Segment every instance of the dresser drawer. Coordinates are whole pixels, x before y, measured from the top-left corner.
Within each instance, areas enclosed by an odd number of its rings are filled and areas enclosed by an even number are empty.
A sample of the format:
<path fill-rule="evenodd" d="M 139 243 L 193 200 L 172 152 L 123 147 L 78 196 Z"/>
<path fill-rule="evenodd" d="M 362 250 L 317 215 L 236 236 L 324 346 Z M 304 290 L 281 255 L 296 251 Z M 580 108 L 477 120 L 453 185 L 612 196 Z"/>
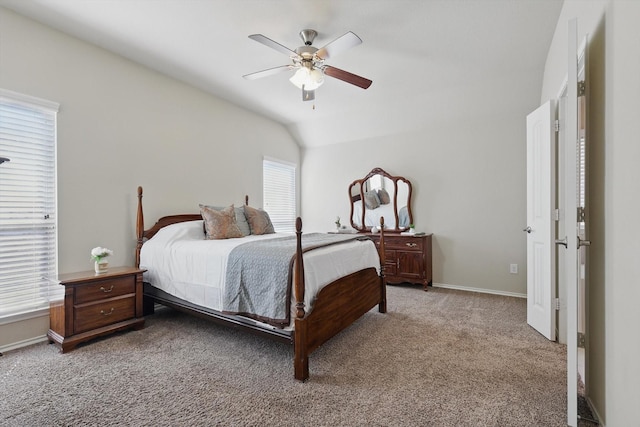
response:
<path fill-rule="evenodd" d="M 127 297 L 107 299 L 101 302 L 83 305 L 74 307 L 74 333 L 80 333 L 121 321 L 135 317 L 135 294 Z"/>
<path fill-rule="evenodd" d="M 411 237 L 402 238 L 392 237 L 389 238 L 385 237 L 385 249 L 392 250 L 408 250 L 423 251 L 424 247 L 424 239 L 421 238 Z"/>
<path fill-rule="evenodd" d="M 386 275 L 396 275 L 397 262 L 396 258 L 395 251 L 385 251 L 385 256 L 384 271 Z"/>
<path fill-rule="evenodd" d="M 135 275 L 126 277 L 112 278 L 78 286 L 75 291 L 75 304 L 81 304 L 118 296 L 135 293 Z"/>

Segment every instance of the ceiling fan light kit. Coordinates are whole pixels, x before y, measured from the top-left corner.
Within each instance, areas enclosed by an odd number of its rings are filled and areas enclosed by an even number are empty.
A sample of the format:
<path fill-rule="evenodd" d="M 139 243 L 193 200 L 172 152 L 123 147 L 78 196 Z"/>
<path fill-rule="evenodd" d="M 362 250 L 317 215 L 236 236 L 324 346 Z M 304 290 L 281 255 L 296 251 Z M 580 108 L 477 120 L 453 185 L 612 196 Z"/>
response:
<path fill-rule="evenodd" d="M 288 55 L 293 63 L 248 74 L 243 76 L 246 79 L 251 80 L 275 74 L 281 71 L 296 70 L 290 81 L 293 85 L 302 90 L 303 101 L 315 100 L 315 90 L 323 84 L 325 75 L 338 79 L 350 84 L 366 89 L 372 84 L 371 80 L 334 67 L 323 64 L 325 60 L 343 51 L 362 43 L 361 39 L 350 31 L 319 49 L 311 46 L 317 34 L 316 30 L 304 29 L 299 34 L 305 45 L 299 47 L 294 51 L 272 40 L 261 34 L 252 34 L 249 38 Z"/>
<path fill-rule="evenodd" d="M 314 68 L 315 69 L 310 69 L 306 67 L 302 67 L 297 70 L 293 76 L 289 79 L 291 83 L 300 89 L 304 88 L 308 91 L 315 90 L 324 83 L 324 76 L 321 70 Z"/>

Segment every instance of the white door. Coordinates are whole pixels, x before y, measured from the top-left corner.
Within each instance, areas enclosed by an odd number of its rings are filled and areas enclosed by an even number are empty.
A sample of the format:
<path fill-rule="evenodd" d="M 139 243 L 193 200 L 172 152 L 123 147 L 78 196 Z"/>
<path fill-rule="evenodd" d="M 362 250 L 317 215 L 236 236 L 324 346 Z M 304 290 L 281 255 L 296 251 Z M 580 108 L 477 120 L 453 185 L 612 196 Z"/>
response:
<path fill-rule="evenodd" d="M 578 219 L 577 231 L 579 240 L 578 259 L 577 331 L 580 337 L 581 333 L 585 338 L 584 347 L 578 346 L 578 372 L 587 393 L 588 389 L 586 374 L 586 351 L 588 347 L 587 312 L 588 290 L 587 283 L 588 274 L 587 269 L 587 259 L 588 253 L 587 248 L 590 244 L 588 237 L 587 222 L 589 218 L 588 211 L 588 201 L 587 136 L 587 95 L 585 86 L 584 95 L 578 94 L 578 106 L 577 123 L 578 127 L 576 152 L 577 156 L 576 162 L 577 168 L 577 205 L 582 210 Z M 578 59 L 578 81 L 587 82 L 586 70 L 587 58 L 586 44 L 588 38 L 584 38 Z"/>
<path fill-rule="evenodd" d="M 556 193 L 555 137 L 555 101 L 549 101 L 527 116 L 527 227 L 523 230 L 527 232 L 527 323 L 551 341 L 556 339 L 556 322 L 555 303 L 556 295 L 555 274 L 555 225 L 554 218 Z"/>
<path fill-rule="evenodd" d="M 585 96 L 578 97 L 578 79 L 579 75 L 586 83 L 586 60 L 587 44 L 586 40 L 579 56 L 577 40 L 577 21 L 573 19 L 569 21 L 568 36 L 568 60 L 566 142 L 564 146 L 564 175 L 565 183 L 563 207 L 565 211 L 566 254 L 564 279 L 567 287 L 567 422 L 568 426 L 577 426 L 578 380 L 578 315 L 586 316 L 584 297 L 580 298 L 581 283 L 586 293 L 586 254 L 585 247 L 591 243 L 585 239 L 586 226 L 586 183 L 587 179 L 586 158 L 586 100 Z M 581 319 L 586 323 L 586 318 Z"/>

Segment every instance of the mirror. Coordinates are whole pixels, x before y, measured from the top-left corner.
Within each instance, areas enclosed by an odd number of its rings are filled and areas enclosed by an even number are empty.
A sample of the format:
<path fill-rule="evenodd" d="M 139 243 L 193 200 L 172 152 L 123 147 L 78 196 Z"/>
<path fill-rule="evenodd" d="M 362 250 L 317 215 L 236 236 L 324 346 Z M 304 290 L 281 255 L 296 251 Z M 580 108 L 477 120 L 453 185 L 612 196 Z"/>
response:
<path fill-rule="evenodd" d="M 380 217 L 384 217 L 385 231 L 395 231 L 399 232 L 407 230 L 413 222 L 411 207 L 412 184 L 405 177 L 393 176 L 380 168 L 375 168 L 363 178 L 353 181 L 348 188 L 351 208 L 351 226 L 358 231 L 370 231 L 373 226 L 380 226 Z"/>

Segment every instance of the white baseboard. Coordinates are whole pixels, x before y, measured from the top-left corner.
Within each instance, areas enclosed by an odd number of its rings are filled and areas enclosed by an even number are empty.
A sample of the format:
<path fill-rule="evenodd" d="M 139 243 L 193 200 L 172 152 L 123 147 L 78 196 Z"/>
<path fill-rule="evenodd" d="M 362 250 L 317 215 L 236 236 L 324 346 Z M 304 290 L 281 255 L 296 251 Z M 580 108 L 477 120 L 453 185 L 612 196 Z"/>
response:
<path fill-rule="evenodd" d="M 602 418 L 596 409 L 594 405 L 589 396 L 586 396 L 586 399 L 589 405 L 590 409 L 595 416 L 599 423 L 599 426 L 601 427 L 605 427 L 605 425 L 602 421 Z"/>
<path fill-rule="evenodd" d="M 46 335 L 43 335 L 31 338 L 25 340 L 12 343 L 4 346 L 0 346 L 0 353 L 4 353 L 13 350 L 47 341 L 48 339 Z"/>
<path fill-rule="evenodd" d="M 514 297 L 526 299 L 527 295 L 526 294 L 511 292 L 499 291 L 481 288 L 477 288 L 464 286 L 444 284 L 440 283 L 433 283 L 432 287 L 450 289 L 463 291 L 484 293 L 497 295 Z"/>

